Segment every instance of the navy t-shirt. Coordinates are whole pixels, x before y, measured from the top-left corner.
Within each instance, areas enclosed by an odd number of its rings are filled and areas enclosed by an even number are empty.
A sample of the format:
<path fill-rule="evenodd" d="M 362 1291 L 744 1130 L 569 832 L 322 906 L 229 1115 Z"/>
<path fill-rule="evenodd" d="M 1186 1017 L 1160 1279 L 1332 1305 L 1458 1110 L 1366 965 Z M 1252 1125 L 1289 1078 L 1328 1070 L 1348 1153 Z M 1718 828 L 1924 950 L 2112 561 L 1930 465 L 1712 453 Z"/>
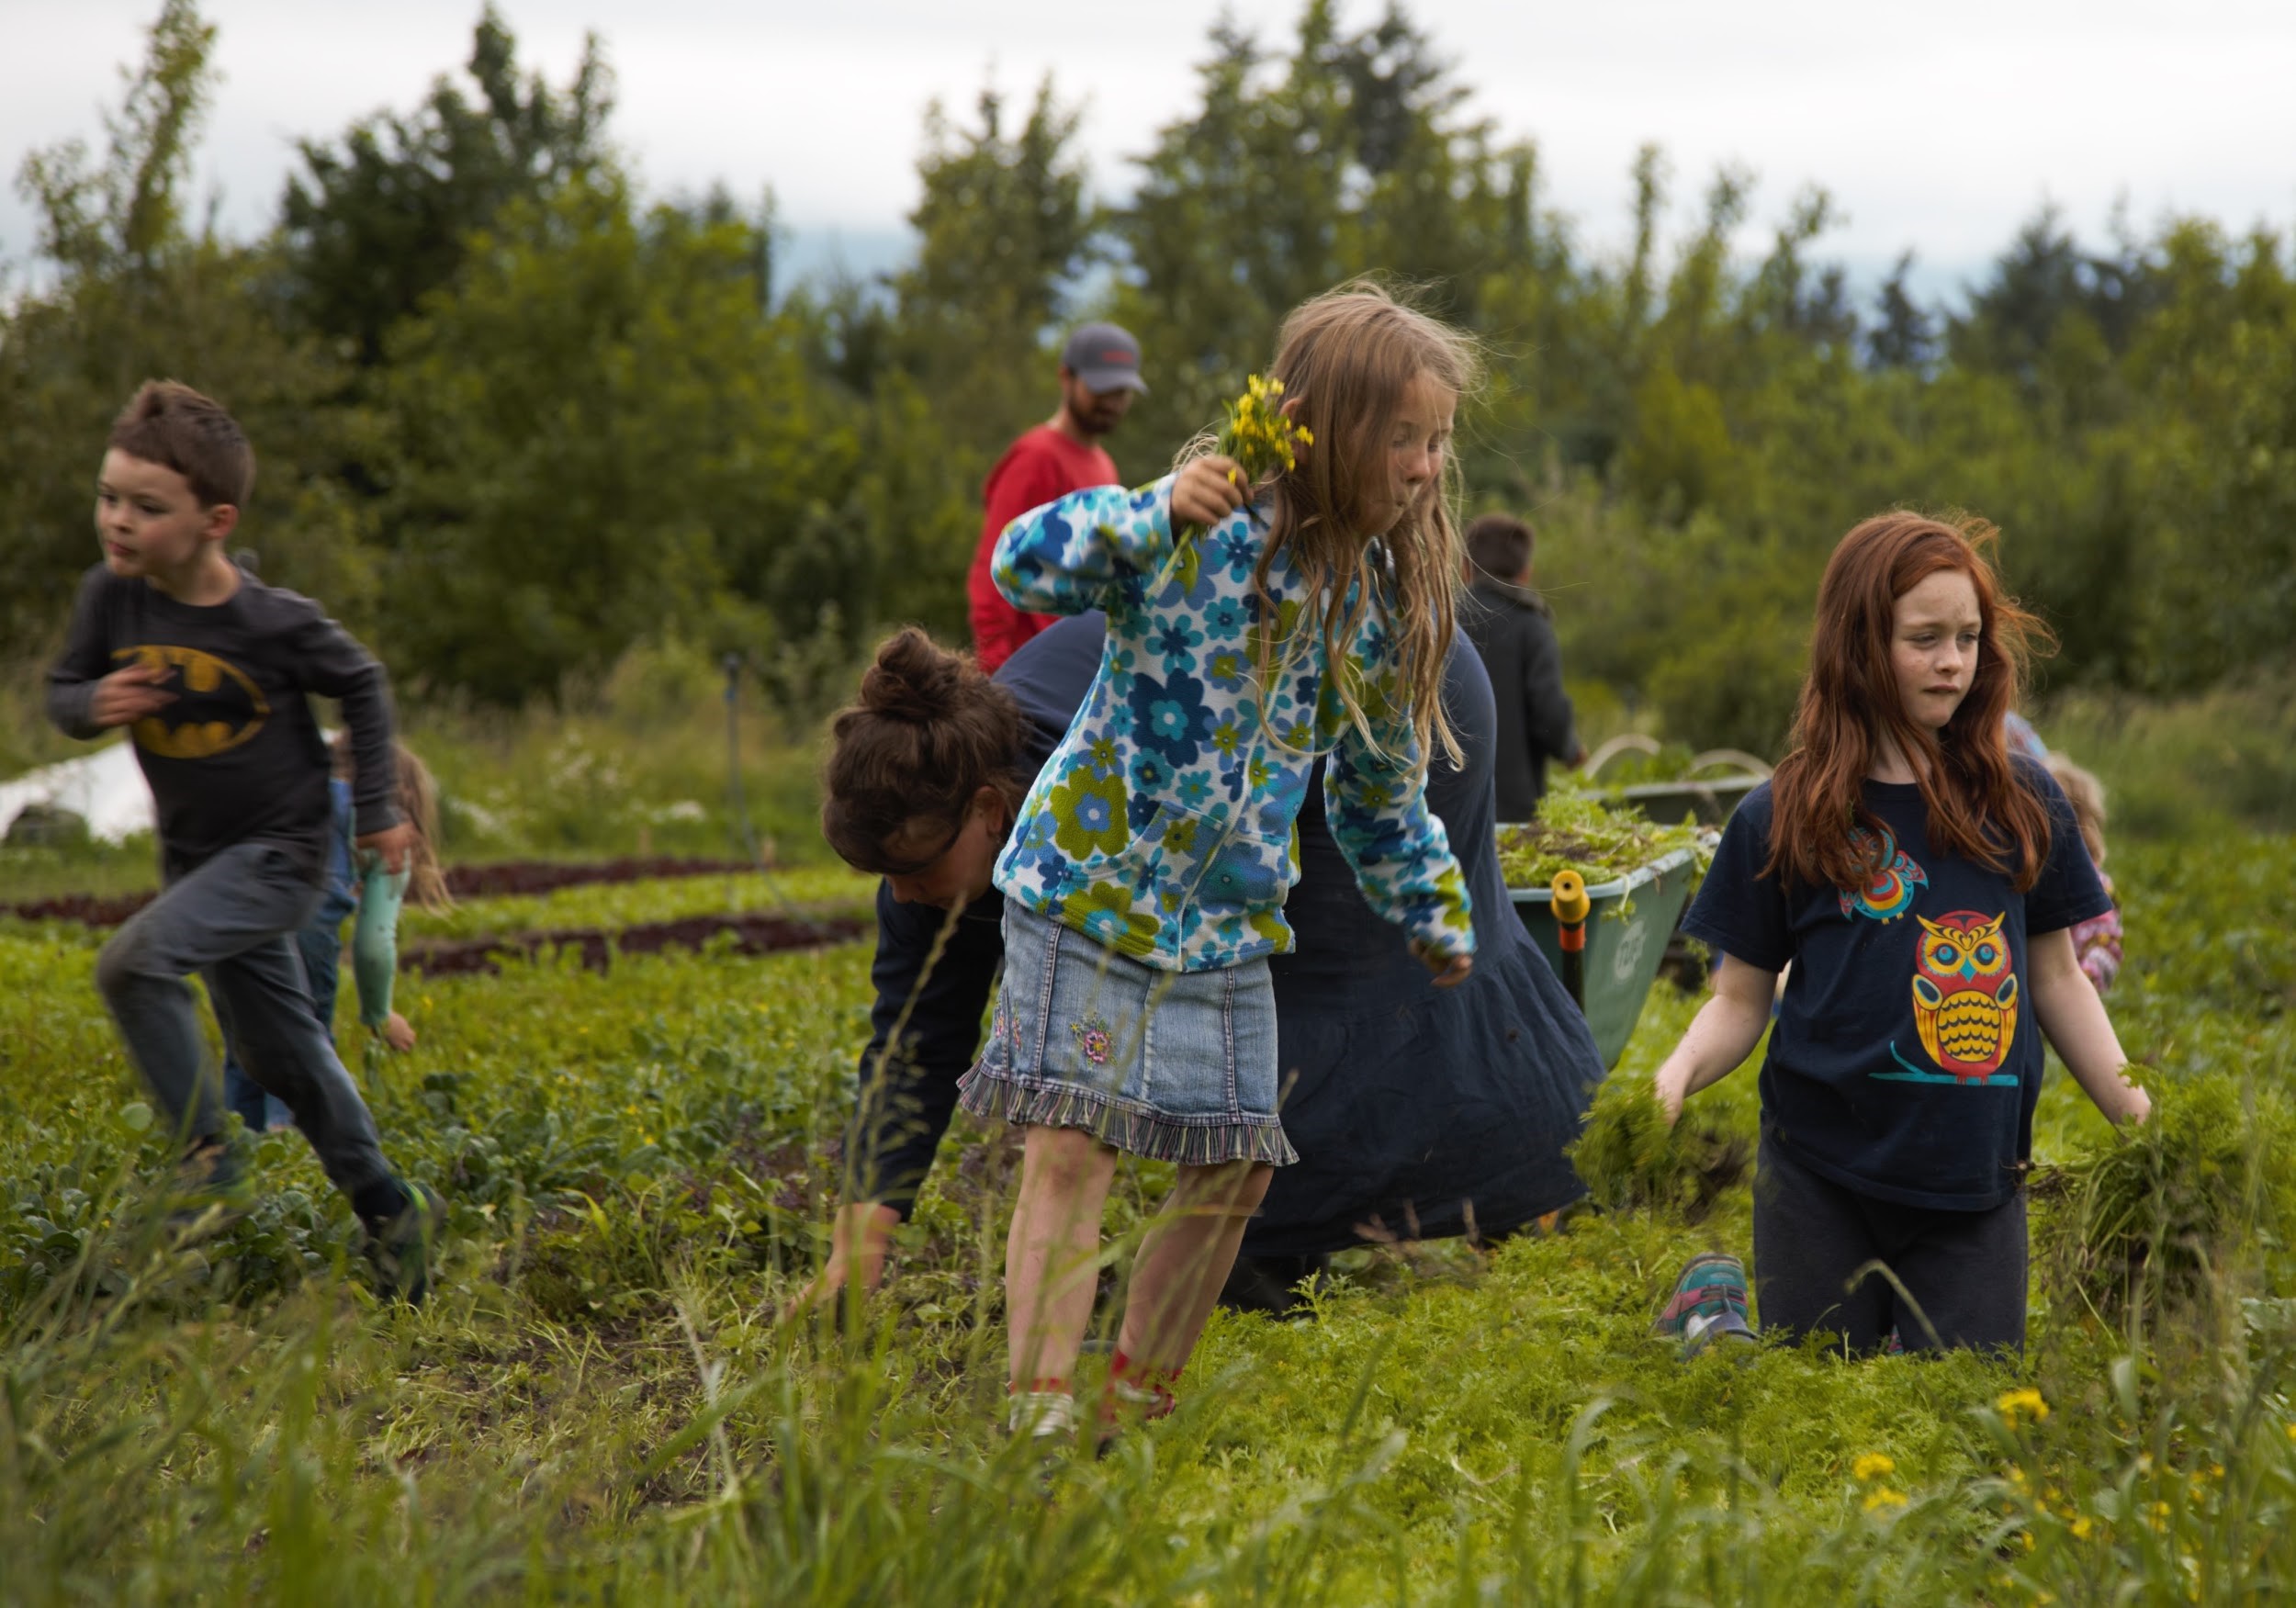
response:
<path fill-rule="evenodd" d="M 2073 926 L 2111 908 L 2065 796 L 2044 770 L 2018 759 L 2018 779 L 2046 800 L 2052 824 L 2048 860 L 2036 884 L 2020 895 L 2007 874 L 1930 851 L 1919 787 L 1866 781 L 1863 803 L 1885 826 L 1881 871 L 1861 890 L 1785 885 L 1761 872 L 1769 854 L 1773 796 L 1767 782 L 1752 790 L 1732 817 L 1683 931 L 1739 961 L 1774 973 L 1793 962 L 1760 1080 L 1765 1134 L 1805 1166 L 1865 1197 L 1918 1207 L 1984 1210 L 2010 1199 L 2028 1153 L 2043 1061 L 2041 1030 L 2025 995 L 2030 938 Z"/>

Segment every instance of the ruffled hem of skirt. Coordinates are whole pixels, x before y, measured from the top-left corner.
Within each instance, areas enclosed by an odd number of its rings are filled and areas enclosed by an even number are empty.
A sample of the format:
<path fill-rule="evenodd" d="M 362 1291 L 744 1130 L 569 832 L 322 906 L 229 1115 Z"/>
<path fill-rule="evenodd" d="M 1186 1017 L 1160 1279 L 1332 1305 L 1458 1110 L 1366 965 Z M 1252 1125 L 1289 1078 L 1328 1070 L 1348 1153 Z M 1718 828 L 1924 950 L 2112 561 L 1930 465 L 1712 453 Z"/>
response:
<path fill-rule="evenodd" d="M 1083 1129 L 1120 1152 L 1186 1165 L 1210 1165 L 1244 1161 L 1283 1166 L 1299 1160 L 1277 1119 L 1246 1119 L 1220 1122 L 1192 1122 L 1123 1105 L 1092 1090 L 1064 1084 L 1027 1086 L 976 1064 L 959 1083 L 959 1104 L 974 1117 L 1019 1125 Z"/>

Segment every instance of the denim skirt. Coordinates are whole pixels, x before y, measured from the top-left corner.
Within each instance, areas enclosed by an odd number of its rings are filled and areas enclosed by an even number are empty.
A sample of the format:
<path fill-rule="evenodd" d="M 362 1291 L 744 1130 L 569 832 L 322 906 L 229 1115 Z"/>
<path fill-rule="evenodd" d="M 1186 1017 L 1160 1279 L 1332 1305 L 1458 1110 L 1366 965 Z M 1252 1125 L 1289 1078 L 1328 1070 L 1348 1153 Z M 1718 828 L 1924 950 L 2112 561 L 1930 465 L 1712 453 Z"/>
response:
<path fill-rule="evenodd" d="M 1204 972 L 1170 973 L 1122 955 L 1008 897 L 1005 905 L 1003 978 L 987 1046 L 959 1085 L 961 1104 L 976 1116 L 1019 1124 L 1085 1129 L 1120 1152 L 1199 1166 L 1244 1160 L 1282 1165 L 1297 1160 L 1279 1122 L 1276 1010 L 1266 960 Z"/>

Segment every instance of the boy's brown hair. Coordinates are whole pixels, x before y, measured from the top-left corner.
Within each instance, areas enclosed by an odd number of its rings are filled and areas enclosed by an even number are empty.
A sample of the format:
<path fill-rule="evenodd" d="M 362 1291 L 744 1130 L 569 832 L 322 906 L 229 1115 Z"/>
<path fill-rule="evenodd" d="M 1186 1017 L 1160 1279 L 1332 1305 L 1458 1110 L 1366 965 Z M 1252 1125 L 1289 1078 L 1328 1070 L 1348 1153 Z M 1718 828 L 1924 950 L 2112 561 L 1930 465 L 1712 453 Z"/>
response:
<path fill-rule="evenodd" d="M 1535 547 L 1535 532 L 1526 522 L 1501 512 L 1482 514 L 1470 523 L 1466 533 L 1466 547 L 1470 561 L 1482 575 L 1509 583 L 1517 582 L 1528 570 Z"/>
<path fill-rule="evenodd" d="M 176 380 L 146 381 L 115 421 L 107 446 L 170 468 L 182 475 L 204 508 L 225 504 L 243 508 L 252 491 L 255 472 L 255 455 L 242 430 L 220 404 Z"/>

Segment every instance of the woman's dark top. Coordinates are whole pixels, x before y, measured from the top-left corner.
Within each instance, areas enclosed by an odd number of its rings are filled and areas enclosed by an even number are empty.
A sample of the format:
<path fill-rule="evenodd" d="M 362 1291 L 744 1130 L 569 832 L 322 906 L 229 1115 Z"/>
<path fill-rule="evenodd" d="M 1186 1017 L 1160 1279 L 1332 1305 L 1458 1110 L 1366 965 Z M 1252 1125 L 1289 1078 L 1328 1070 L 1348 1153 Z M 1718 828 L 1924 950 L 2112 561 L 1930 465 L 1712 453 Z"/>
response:
<path fill-rule="evenodd" d="M 1758 785 L 1734 813 L 1683 931 L 1762 972 L 1792 966 L 1759 1082 L 1766 1137 L 1810 1171 L 1862 1196 L 1915 1208 L 1984 1210 L 2007 1202 L 2021 1180 L 2043 1065 L 2040 1024 L 2026 996 L 2031 939 L 2080 923 L 2111 907 L 2065 796 L 2042 766 L 2018 757 L 2016 778 L 2046 804 L 2052 840 L 2038 882 L 2020 894 L 2007 873 L 1933 849 L 1927 838 L 1928 812 L 1918 785 L 1864 782 L 1863 801 L 1884 829 L 1873 854 L 1879 870 L 1855 891 L 1786 883 L 1762 871 L 1770 856 L 1773 803 L 1770 783 Z M 1872 840 L 1870 826 L 1851 826 L 1851 838 Z"/>
<path fill-rule="evenodd" d="M 1270 961 L 1277 1004 L 1284 1127 L 1302 1160 L 1279 1170 L 1244 1243 L 1246 1255 L 1302 1255 L 1344 1248 L 1383 1234 L 1402 1238 L 1500 1233 L 1577 1199 L 1583 1188 L 1562 1152 L 1577 1135 L 1602 1068 L 1589 1031 L 1507 901 L 1493 844 L 1493 703 L 1489 680 L 1472 649 L 1456 644 L 1446 667 L 1446 705 L 1468 759 L 1464 770 L 1434 764 L 1427 794 L 1465 871 L 1474 903 L 1478 948 L 1473 973 L 1458 989 L 1438 990 L 1400 931 L 1369 909 L 1324 822 L 1316 782 L 1298 820 L 1301 876 L 1286 906 L 1299 948 Z M 872 1041 L 862 1058 L 861 1097 L 848 1133 L 847 1199 L 880 1200 L 906 1215 L 955 1104 L 955 1082 L 974 1058 L 1001 950 L 1002 898 L 993 890 L 966 908 L 929 972 L 926 961 L 948 918 L 937 908 L 900 905 L 881 886 Z M 1015 768 L 1030 776 L 1061 737 L 1098 668 L 1103 635 L 1098 614 L 1065 620 L 1028 643 L 996 676 L 1020 703 L 1030 729 Z M 911 996 L 898 1055 L 884 1051 Z"/>

